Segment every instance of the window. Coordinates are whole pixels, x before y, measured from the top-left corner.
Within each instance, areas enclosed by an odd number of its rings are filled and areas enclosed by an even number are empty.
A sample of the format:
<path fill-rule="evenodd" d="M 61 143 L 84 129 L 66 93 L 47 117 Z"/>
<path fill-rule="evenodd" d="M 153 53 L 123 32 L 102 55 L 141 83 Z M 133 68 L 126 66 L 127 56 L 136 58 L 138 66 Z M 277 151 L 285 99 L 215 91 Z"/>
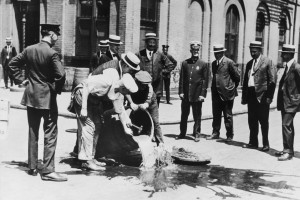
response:
<path fill-rule="evenodd" d="M 238 47 L 239 21 L 239 14 L 236 6 L 235 5 L 231 5 L 228 10 L 226 16 L 226 20 L 225 39 L 225 47 L 227 50 L 225 53 L 225 55 L 236 62 L 237 60 Z"/>
<path fill-rule="evenodd" d="M 99 40 L 106 39 L 108 38 L 109 28 L 110 4 L 110 0 L 79 0 L 78 3 L 77 17 L 76 44 L 76 56 L 90 57 L 92 53 L 96 51 L 97 43 L 98 45 Z"/>
<path fill-rule="evenodd" d="M 145 46 L 145 41 L 144 43 L 145 35 L 146 33 L 151 32 L 157 33 L 157 27 L 158 19 L 157 21 L 158 15 L 158 0 L 141 0 L 141 13 L 140 32 L 140 49 L 144 48 Z"/>
<path fill-rule="evenodd" d="M 264 43 L 264 37 L 265 21 L 265 17 L 263 12 L 258 12 L 256 22 L 256 35 L 255 39 L 256 41 L 260 41 L 262 42 L 262 46 L 265 46 L 263 45 Z"/>
<path fill-rule="evenodd" d="M 280 16 L 279 25 L 279 49 L 282 49 L 283 44 L 287 43 L 286 42 L 286 38 L 287 24 L 287 19 L 286 15 L 282 15 Z M 281 63 L 282 61 L 281 56 L 281 52 L 278 52 L 278 63 Z"/>

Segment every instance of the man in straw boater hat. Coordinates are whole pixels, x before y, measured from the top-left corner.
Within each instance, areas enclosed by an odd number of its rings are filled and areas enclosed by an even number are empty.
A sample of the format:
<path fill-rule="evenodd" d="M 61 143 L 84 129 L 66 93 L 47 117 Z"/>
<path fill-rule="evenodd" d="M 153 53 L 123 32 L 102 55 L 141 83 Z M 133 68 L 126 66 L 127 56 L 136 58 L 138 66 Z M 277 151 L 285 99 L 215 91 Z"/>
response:
<path fill-rule="evenodd" d="M 163 68 L 165 72 L 170 72 L 174 69 L 175 65 L 170 61 L 166 55 L 161 52 L 157 50 L 157 41 L 158 39 L 155 33 L 147 33 L 145 36 L 146 48 L 136 53 L 136 54 L 139 58 L 141 62 L 140 67 L 141 65 L 141 70 L 145 70 L 146 71 L 151 75 L 152 79 L 152 83 L 153 89 L 156 94 L 157 101 L 159 106 L 161 95 L 162 97 L 163 91 L 163 83 L 162 74 Z M 133 107 L 137 105 L 132 105 Z"/>
<path fill-rule="evenodd" d="M 294 155 L 294 137 L 295 133 L 294 129 L 293 120 L 297 112 L 300 112 L 300 64 L 296 62 L 294 58 L 294 54 L 296 53 L 294 45 L 284 44 L 281 51 L 280 50 L 284 68 L 284 72 L 280 80 L 278 89 L 277 106 L 277 110 L 281 111 L 282 125 L 283 147 L 283 151 L 277 152 L 274 154 L 278 156 L 278 160 L 281 161 L 291 160 Z"/>
<path fill-rule="evenodd" d="M 6 46 L 2 49 L 1 54 L 1 62 L 0 66 L 2 63 L 3 72 L 5 87 L 6 88 L 8 88 L 8 77 L 10 80 L 10 86 L 13 86 L 13 79 L 9 74 L 9 69 L 8 65 L 11 59 L 17 55 L 16 49 L 15 48 L 12 44 L 12 40 L 11 37 L 7 37 L 6 40 Z"/>
<path fill-rule="evenodd" d="M 67 181 L 67 176 L 55 172 L 55 162 L 54 162 L 58 131 L 57 124 L 58 114 L 58 110 L 56 98 L 57 94 L 60 94 L 65 81 L 65 72 L 57 52 L 51 48 L 57 41 L 60 34 L 60 25 L 54 24 L 41 24 L 41 31 L 42 39 L 40 43 L 33 45 L 27 47 L 23 52 L 19 54 L 10 61 L 9 65 L 12 73 L 25 65 L 28 72 L 28 79 L 22 82 L 26 87 L 21 104 L 27 107 L 27 111 L 29 130 L 28 161 L 29 175 L 36 176 L 38 172 L 38 150 L 39 130 L 41 119 L 43 117 L 44 137 L 44 151 L 43 168 L 39 170 L 42 180 L 53 181 Z"/>
<path fill-rule="evenodd" d="M 88 106 L 83 108 L 83 112 L 87 112 L 92 121 L 93 121 L 95 126 L 95 130 L 94 139 L 95 143 L 93 147 L 92 155 L 94 156 L 96 151 L 97 142 L 101 125 L 103 122 L 103 113 L 107 110 L 114 109 L 115 106 L 113 102 L 107 98 L 99 97 L 99 95 L 93 95 L 88 95 L 87 104 Z M 104 74 L 105 70 L 110 69 L 115 69 L 121 78 L 124 74 L 128 74 L 133 75 L 140 70 L 139 64 L 140 60 L 131 51 L 126 54 L 121 54 L 122 60 L 112 60 L 105 63 L 99 66 L 93 71 L 91 76 L 96 76 L 102 74 Z M 78 89 L 84 85 L 80 84 L 80 86 L 75 88 L 72 92 L 70 106 L 69 104 L 68 110 L 73 113 L 75 113 L 74 105 L 76 100 L 74 97 L 75 94 Z M 78 151 L 81 146 L 81 141 L 80 137 L 77 137 L 77 140 L 73 150 L 70 154 L 73 156 L 78 157 Z M 96 166 L 91 164 L 86 167 L 92 169 Z M 126 131 L 130 131 L 125 127 Z M 96 90 L 91 92 L 97 92 Z M 129 94 L 125 96 L 130 96 Z M 78 114 L 77 118 L 80 116 Z"/>
<path fill-rule="evenodd" d="M 108 44 L 109 44 L 109 48 L 106 53 L 101 56 L 100 58 L 99 65 L 100 65 L 111 60 L 121 60 L 121 58 L 119 54 L 119 48 L 122 43 L 123 45 L 123 42 L 121 42 L 120 36 L 114 35 L 109 35 Z"/>
<path fill-rule="evenodd" d="M 250 52 L 252 59 L 247 63 L 243 82 L 242 95 L 242 100 L 241 102 L 243 105 L 248 104 L 248 123 L 250 131 L 250 136 L 248 144 L 243 145 L 244 148 L 249 148 L 254 149 L 258 148 L 258 140 L 259 124 L 260 122 L 262 136 L 263 146 L 260 151 L 269 151 L 269 142 L 268 138 L 269 124 L 269 113 L 270 105 L 272 101 L 276 85 L 276 70 L 271 60 L 262 54 L 262 43 L 259 41 L 252 41 L 249 46 Z"/>
<path fill-rule="evenodd" d="M 200 142 L 201 126 L 202 108 L 202 104 L 206 96 L 207 92 L 207 88 L 209 79 L 208 74 L 209 73 L 208 64 L 199 58 L 199 53 L 201 42 L 197 41 L 190 42 L 190 47 L 191 57 L 182 62 L 180 73 L 179 86 L 179 96 L 181 100 L 181 110 L 180 133 L 176 138 L 176 140 L 180 139 L 184 139 L 186 134 L 187 128 L 187 122 L 190 111 L 190 107 L 192 106 L 192 110 L 194 121 L 193 134 L 195 142 Z"/>
<path fill-rule="evenodd" d="M 225 56 L 224 53 L 226 50 L 222 44 L 217 44 L 213 46 L 213 50 L 216 60 L 212 62 L 212 75 L 213 75 L 211 88 L 212 100 L 213 121 L 212 123 L 213 131 L 211 136 L 207 137 L 208 140 L 215 139 L 219 139 L 221 125 L 222 113 L 223 113 L 226 132 L 227 142 L 231 142 L 234 137 L 232 107 L 233 109 L 234 100 L 237 95 L 237 88 L 239 84 L 240 80 L 240 76 L 235 62 Z"/>
<path fill-rule="evenodd" d="M 102 55 L 106 54 L 107 51 L 109 46 L 108 44 L 108 40 L 100 40 L 98 46 L 98 50 L 97 52 L 93 54 L 90 60 L 90 73 L 94 71 L 94 69 L 95 69 L 99 66 L 100 62 L 100 59 Z"/>

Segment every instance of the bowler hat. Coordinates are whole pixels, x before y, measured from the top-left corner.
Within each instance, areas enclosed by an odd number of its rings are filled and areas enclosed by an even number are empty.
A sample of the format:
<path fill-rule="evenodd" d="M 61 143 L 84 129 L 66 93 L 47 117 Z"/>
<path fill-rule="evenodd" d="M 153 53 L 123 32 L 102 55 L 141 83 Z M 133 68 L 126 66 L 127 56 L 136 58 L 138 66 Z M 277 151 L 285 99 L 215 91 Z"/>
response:
<path fill-rule="evenodd" d="M 50 33 L 48 32 L 52 31 L 58 35 L 59 37 L 60 33 L 60 29 L 59 27 L 60 25 L 58 24 L 40 24 L 41 28 L 41 33 Z"/>
<path fill-rule="evenodd" d="M 262 43 L 259 41 L 254 41 L 250 42 L 249 48 L 262 48 Z"/>
<path fill-rule="evenodd" d="M 136 55 L 131 52 L 126 53 L 128 54 L 122 54 L 121 57 L 124 62 L 130 67 L 135 70 L 139 71 L 140 69 L 140 65 L 139 67 L 140 60 Z"/>
<path fill-rule="evenodd" d="M 114 35 L 109 35 L 109 38 L 108 43 L 113 44 L 118 44 L 119 45 L 124 43 L 122 41 L 121 43 L 120 36 Z"/>
<path fill-rule="evenodd" d="M 216 44 L 214 45 L 213 46 L 213 51 L 211 51 L 215 53 L 219 52 L 223 52 L 227 50 L 228 49 L 225 49 L 223 44 Z"/>
<path fill-rule="evenodd" d="M 150 83 L 152 82 L 152 78 L 150 74 L 146 71 L 141 70 L 135 74 L 136 81 L 137 80 L 140 82 L 145 84 Z"/>
<path fill-rule="evenodd" d="M 295 48 L 296 50 L 295 45 L 285 44 L 283 44 L 282 50 L 279 50 L 279 52 L 286 53 L 296 53 Z"/>
<path fill-rule="evenodd" d="M 158 39 L 156 33 L 146 33 L 145 38 L 145 40 L 152 39 L 156 39 L 157 40 Z"/>
<path fill-rule="evenodd" d="M 103 47 L 108 47 L 109 45 L 108 44 L 108 40 L 100 40 L 98 46 Z"/>

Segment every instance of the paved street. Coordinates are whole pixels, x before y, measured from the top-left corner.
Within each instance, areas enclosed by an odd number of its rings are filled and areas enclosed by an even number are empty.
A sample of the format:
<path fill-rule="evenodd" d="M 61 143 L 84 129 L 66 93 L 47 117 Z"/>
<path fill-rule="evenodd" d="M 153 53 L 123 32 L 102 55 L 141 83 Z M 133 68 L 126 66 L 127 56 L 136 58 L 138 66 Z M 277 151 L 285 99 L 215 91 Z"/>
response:
<path fill-rule="evenodd" d="M 181 147 L 210 156 L 212 159 L 210 164 L 206 166 L 189 166 L 177 165 L 164 169 L 146 171 L 131 167 L 106 167 L 105 172 L 83 172 L 69 155 L 75 142 L 76 134 L 64 131 L 71 128 L 76 128 L 76 120 L 59 116 L 59 132 L 56 156 L 56 171 L 68 174 L 69 181 L 60 183 L 42 181 L 39 176 L 33 177 L 26 174 L 28 129 L 26 111 L 18 109 L 10 109 L 9 134 L 7 138 L 0 140 L 0 200 L 27 199 L 56 199 L 60 200 L 73 199 L 135 199 L 219 199 L 300 199 L 300 139 L 299 135 L 300 127 L 300 114 L 295 119 L 295 127 L 296 131 L 295 144 L 296 155 L 292 160 L 280 163 L 274 155 L 275 150 L 282 150 L 281 124 L 280 113 L 274 110 L 270 113 L 270 140 L 271 150 L 267 153 L 256 150 L 242 149 L 242 145 L 248 142 L 249 133 L 247 122 L 247 115 L 243 114 L 234 116 L 234 126 L 235 132 L 234 141 L 229 144 L 224 143 L 222 139 L 217 141 L 209 141 L 203 138 L 211 133 L 211 120 L 203 120 L 202 125 L 202 137 L 199 143 L 195 143 L 190 137 L 178 141 L 173 138 L 179 133 L 179 124 L 161 125 L 165 138 L 166 148 L 171 150 L 172 146 Z M 177 117 L 181 114 L 177 106 L 181 104 L 174 93 L 173 100 L 174 105 L 161 104 L 161 118 L 166 120 L 165 111 L 168 115 Z M 206 116 L 210 115 L 207 101 L 204 108 Z M 39 154 L 41 159 L 43 145 L 43 141 L 39 140 L 40 150 Z M 7 97 L 20 95 L 5 91 Z M 192 132 L 192 123 L 188 124 L 188 133 Z M 224 124 L 220 136 L 225 137 Z M 235 106 L 239 108 L 240 104 L 237 99 Z M 12 103 L 21 99 L 11 99 Z"/>

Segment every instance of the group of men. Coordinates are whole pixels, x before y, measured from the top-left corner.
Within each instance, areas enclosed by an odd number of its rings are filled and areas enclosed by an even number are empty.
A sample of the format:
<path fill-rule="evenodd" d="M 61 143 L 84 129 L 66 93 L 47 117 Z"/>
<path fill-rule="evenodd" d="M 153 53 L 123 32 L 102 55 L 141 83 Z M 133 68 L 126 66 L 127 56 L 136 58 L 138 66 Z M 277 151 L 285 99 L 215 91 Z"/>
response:
<path fill-rule="evenodd" d="M 102 170 L 103 168 L 94 158 L 99 132 L 101 128 L 105 111 L 111 110 L 118 115 L 124 130 L 124 134 L 132 134 L 131 128 L 132 124 L 125 110 L 123 100 L 127 100 L 132 110 L 143 109 L 148 110 L 154 122 L 154 129 L 155 141 L 158 145 L 164 142 L 159 122 L 159 114 L 158 109 L 163 87 L 162 80 L 169 78 L 168 74 L 174 69 L 177 62 L 167 54 L 168 45 L 163 46 L 163 53 L 157 50 L 157 38 L 155 33 L 146 33 L 145 38 L 146 48 L 134 54 L 130 52 L 120 55 L 118 51 L 119 47 L 122 43 L 119 36 L 111 35 L 107 41 L 100 41 L 99 46 L 101 50 L 94 55 L 91 60 L 91 73 L 87 79 L 80 84 L 73 90 L 69 110 L 77 115 L 78 135 L 77 149 L 78 159 L 82 161 L 82 167 L 91 170 Z M 16 80 L 26 86 L 21 104 L 27 107 L 29 130 L 28 155 L 28 174 L 35 176 L 40 172 L 42 180 L 55 181 L 67 181 L 67 176 L 55 172 L 54 162 L 58 131 L 57 126 L 58 114 L 56 96 L 60 94 L 65 81 L 65 73 L 58 54 L 52 47 L 56 42 L 60 33 L 59 25 L 51 24 L 41 24 L 42 41 L 28 47 L 9 62 L 9 69 L 14 79 L 18 79 L 19 69 L 25 65 L 28 71 L 28 76 L 25 80 Z M 201 45 L 200 41 L 191 41 L 190 46 L 191 57 L 181 63 L 179 87 L 179 96 L 182 101 L 181 110 L 180 135 L 175 139 L 184 139 L 187 129 L 187 119 L 192 105 L 194 121 L 193 134 L 197 143 L 200 139 L 201 127 L 202 104 L 206 98 L 210 70 L 212 74 L 212 80 L 211 87 L 213 112 L 212 135 L 206 139 L 218 139 L 220 135 L 221 117 L 223 112 L 226 130 L 227 142 L 232 141 L 234 135 L 232 110 L 240 79 L 240 75 L 236 64 L 230 59 L 225 56 L 225 49 L 223 45 L 214 45 L 213 50 L 216 60 L 212 62 L 211 70 L 209 64 L 198 58 Z M 269 107 L 272 101 L 276 84 L 276 70 L 270 59 L 262 55 L 262 42 L 255 41 L 250 43 L 250 52 L 253 59 L 247 63 L 242 91 L 242 104 L 248 104 L 248 121 L 250 132 L 249 143 L 243 146 L 247 148 L 258 148 L 258 125 L 260 122 L 263 138 L 263 151 L 269 151 L 268 133 L 269 123 Z M 296 113 L 300 111 L 300 65 L 294 60 L 295 46 L 291 45 L 284 45 L 281 51 L 285 69 L 279 84 L 277 104 L 282 116 L 283 146 L 283 151 L 277 152 L 278 160 L 289 160 L 294 156 L 293 144 L 294 134 L 293 119 Z M 44 118 L 44 156 L 42 169 L 37 170 L 39 129 L 41 118 Z M 171 99 L 167 98 L 168 103 Z"/>
<path fill-rule="evenodd" d="M 209 71 L 212 75 L 211 88 L 213 117 L 212 128 L 212 135 L 205 138 L 209 140 L 219 139 L 220 135 L 221 119 L 223 113 L 226 132 L 226 142 L 232 142 L 234 134 L 232 109 L 235 97 L 238 95 L 237 90 L 240 80 L 240 75 L 236 64 L 224 54 L 226 50 L 222 44 L 213 45 L 213 51 L 216 59 L 212 63 L 210 70 L 207 64 L 199 58 L 199 51 L 201 44 L 199 41 L 193 41 L 190 45 L 191 58 L 183 61 L 180 72 L 179 91 L 179 96 L 182 100 L 181 107 L 182 112 L 180 126 L 180 133 L 175 139 L 181 139 L 185 138 L 187 126 L 187 121 L 190 110 L 190 106 L 192 106 L 194 120 L 193 135 L 197 143 L 200 139 L 201 127 L 202 103 L 205 99 L 209 78 Z M 258 141 L 259 125 L 260 123 L 261 129 L 263 146 L 260 150 L 265 152 L 270 150 L 268 137 L 269 127 L 269 111 L 273 98 L 276 86 L 277 74 L 277 70 L 271 60 L 262 54 L 262 43 L 259 41 L 252 41 L 249 47 L 252 58 L 246 65 L 243 82 L 241 103 L 248 105 L 248 123 L 250 132 L 249 143 L 244 145 L 243 148 L 257 149 L 259 146 Z M 293 119 L 296 113 L 300 111 L 300 65 L 294 60 L 295 49 L 294 45 L 284 44 L 280 51 L 283 63 L 285 69 L 279 83 L 277 102 L 277 108 L 281 111 L 282 121 L 283 151 L 277 152 L 278 160 L 283 161 L 291 159 L 294 155 L 294 132 Z"/>

